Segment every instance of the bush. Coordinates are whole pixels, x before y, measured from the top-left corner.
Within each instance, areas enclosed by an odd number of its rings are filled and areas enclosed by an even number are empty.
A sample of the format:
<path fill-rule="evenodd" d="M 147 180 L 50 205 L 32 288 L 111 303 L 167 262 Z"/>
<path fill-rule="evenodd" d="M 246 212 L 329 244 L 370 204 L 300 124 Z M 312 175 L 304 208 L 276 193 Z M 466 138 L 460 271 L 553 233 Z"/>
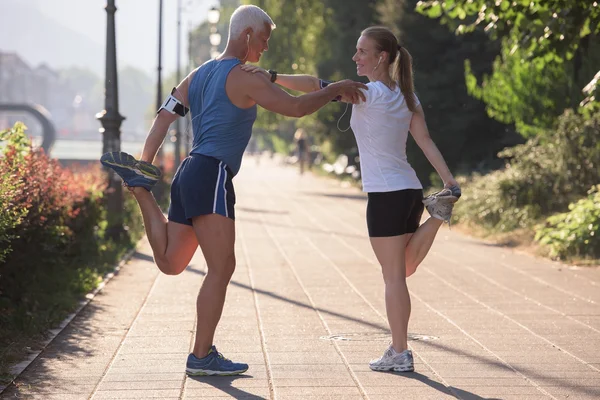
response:
<path fill-rule="evenodd" d="M 599 169 L 600 163 L 600 112 L 587 119 L 568 110 L 561 118 L 554 134 L 543 141 L 539 138 L 533 139 L 524 144 L 503 151 L 498 155 L 506 159 L 505 169 L 482 176 L 474 176 L 467 182 L 462 200 L 457 204 L 454 220 L 480 225 L 489 230 L 504 232 L 519 228 L 531 228 L 541 218 L 550 214 L 567 210 L 569 204 L 585 195 L 587 190 L 600 181 Z"/>
<path fill-rule="evenodd" d="M 49 159 L 42 151 L 33 149 L 24 132 L 25 126 L 18 124 L 12 129 L 0 133 L 0 138 L 9 141 L 0 157 L 0 287 L 0 348 L 4 349 L 28 336 L 41 333 L 60 321 L 75 307 L 82 295 L 94 289 L 101 278 L 128 249 L 134 246 L 143 233 L 141 217 L 133 196 L 126 196 L 125 209 L 125 234 L 119 243 L 112 242 L 105 233 L 107 223 L 105 191 L 106 177 L 99 165 L 74 169 L 63 168 L 54 160 Z M 0 377 L 7 358 L 12 358 L 0 352 Z"/>
<path fill-rule="evenodd" d="M 17 194 L 21 192 L 23 188 L 23 182 L 14 180 L 13 171 L 17 166 L 12 164 L 9 168 L 0 169 L 0 264 L 4 261 L 7 255 L 11 252 L 10 241 L 15 238 L 14 230 L 21 222 L 27 211 L 25 208 L 19 206 L 16 201 Z M 17 124 L 12 132 L 8 130 L 0 132 L 0 140 L 8 140 L 10 132 L 12 134 L 12 144 L 14 151 L 22 154 L 27 148 L 26 136 L 24 132 L 25 128 L 23 124 Z"/>
<path fill-rule="evenodd" d="M 560 258 L 573 257 L 585 257 L 600 258 L 600 237 L 599 233 L 600 221 L 600 185 L 596 185 L 590 189 L 587 197 L 569 205 L 569 212 L 558 214 L 547 218 L 545 225 L 540 227 L 536 234 L 535 239 L 549 248 L 551 256 Z"/>

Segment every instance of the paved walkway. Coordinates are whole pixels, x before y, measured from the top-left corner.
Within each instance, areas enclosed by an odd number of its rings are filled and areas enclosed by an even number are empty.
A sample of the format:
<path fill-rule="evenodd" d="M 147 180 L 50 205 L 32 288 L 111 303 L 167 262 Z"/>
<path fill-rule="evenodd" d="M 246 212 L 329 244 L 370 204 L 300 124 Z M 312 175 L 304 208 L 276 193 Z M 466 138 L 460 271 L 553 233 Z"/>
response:
<path fill-rule="evenodd" d="M 47 399 L 251 399 L 520 399 L 600 399 L 600 269 L 574 268 L 534 258 L 463 236 L 444 227 L 425 262 L 409 281 L 412 299 L 411 346 L 415 353 L 416 373 L 408 374 L 372 373 L 367 361 L 381 354 L 389 342 L 380 272 L 366 236 L 364 195 L 355 189 L 342 188 L 334 181 L 308 176 L 299 178 L 295 169 L 275 167 L 270 161 L 258 166 L 249 158 L 237 180 L 237 269 L 233 277 L 216 343 L 227 357 L 250 363 L 248 374 L 237 378 L 185 378 L 183 368 L 194 334 L 195 297 L 206 270 L 200 251 L 184 273 L 174 278 L 157 273 L 148 244 L 141 244 L 135 257 L 20 376 L 15 387 L 8 388 L 0 397 Z"/>

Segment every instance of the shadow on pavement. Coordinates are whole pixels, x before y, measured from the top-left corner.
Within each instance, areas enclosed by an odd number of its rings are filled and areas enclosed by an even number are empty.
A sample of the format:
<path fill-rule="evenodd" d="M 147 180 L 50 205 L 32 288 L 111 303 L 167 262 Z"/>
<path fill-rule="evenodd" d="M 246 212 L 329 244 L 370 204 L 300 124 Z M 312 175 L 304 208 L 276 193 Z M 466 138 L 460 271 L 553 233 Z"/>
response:
<path fill-rule="evenodd" d="M 534 380 L 543 381 L 545 382 L 537 382 L 541 387 L 548 386 L 568 388 L 574 391 L 599 398 L 600 394 L 598 387 L 592 387 L 578 386 L 565 381 L 570 378 L 559 378 L 546 376 L 528 368 L 521 364 L 515 369 L 524 375 L 529 377 Z M 442 351 L 468 357 L 474 360 L 475 363 L 491 366 L 498 369 L 510 372 L 515 372 L 511 368 L 499 361 L 491 361 L 489 358 L 478 355 L 468 353 L 464 351 L 458 350 L 447 345 L 433 341 L 421 341 L 424 345 L 435 348 Z M 481 399 L 481 397 L 475 397 L 475 399 Z M 491 354 L 489 357 L 493 357 Z"/>
<path fill-rule="evenodd" d="M 236 217 L 236 221 L 241 221 L 251 223 L 255 223 L 259 225 L 271 226 L 278 227 L 293 228 L 295 230 L 301 230 L 326 234 L 333 234 L 338 236 L 364 239 L 368 239 L 368 238 L 365 226 L 365 235 L 354 234 L 345 232 L 337 232 L 331 231 L 315 228 L 305 227 L 287 224 L 282 223 L 278 223 L 268 222 L 256 219 L 246 218 L 240 218 Z"/>
<path fill-rule="evenodd" d="M 66 367 L 76 371 L 82 360 L 95 355 L 98 350 L 89 346 L 86 340 L 95 335 L 97 327 L 88 323 L 93 319 L 95 314 L 104 310 L 104 308 L 91 301 L 71 322 L 40 354 L 23 372 L 17 379 L 2 392 L 0 398 L 30 398 L 30 396 L 44 396 L 40 398 L 61 393 L 71 393 L 73 389 L 72 384 L 65 380 L 53 380 L 54 371 L 49 368 L 54 360 L 60 360 Z"/>
<path fill-rule="evenodd" d="M 253 213 L 268 214 L 286 215 L 289 214 L 289 211 L 280 211 L 274 210 L 260 209 L 244 207 L 238 207 L 237 210 L 245 212 Z"/>
<path fill-rule="evenodd" d="M 137 259 L 154 263 L 154 258 L 151 256 L 147 254 L 141 253 L 137 251 L 136 250 L 132 256 L 132 259 Z"/>
<path fill-rule="evenodd" d="M 363 325 L 380 330 L 385 333 L 391 334 L 388 327 L 380 324 L 369 322 L 346 315 L 320 308 L 314 308 L 310 305 L 294 300 L 285 297 L 274 293 L 260 289 L 253 289 L 258 293 L 292 304 L 305 308 L 314 309 L 320 312 L 333 316 L 342 318 Z M 253 290 L 250 286 L 232 280 L 229 284 L 249 290 Z M 207 275 L 205 271 L 199 269 L 188 267 L 187 271 L 204 276 Z"/>
<path fill-rule="evenodd" d="M 340 198 L 352 200 L 357 200 L 362 202 L 366 202 L 367 200 L 367 196 L 365 195 L 349 194 L 333 194 L 329 193 L 313 192 L 304 192 L 302 193 L 311 196 L 329 197 L 332 198 Z"/>
<path fill-rule="evenodd" d="M 445 394 L 454 396 L 464 400 L 501 400 L 496 398 L 488 398 L 482 397 L 471 392 L 457 388 L 453 386 L 447 387 L 441 383 L 433 380 L 427 376 L 414 371 L 413 373 L 392 373 L 390 374 L 401 375 L 408 379 L 413 379 L 423 383 L 424 384 Z"/>
<path fill-rule="evenodd" d="M 236 399 L 251 400 L 264 400 L 268 398 L 249 393 L 240 388 L 232 386 L 233 381 L 239 379 L 248 379 L 253 377 L 250 375 L 243 375 L 239 376 L 230 376 L 228 377 L 224 376 L 214 377 L 216 376 L 208 377 L 199 377 L 189 376 L 186 378 L 209 385 L 217 389 L 221 390 L 225 393 Z"/>

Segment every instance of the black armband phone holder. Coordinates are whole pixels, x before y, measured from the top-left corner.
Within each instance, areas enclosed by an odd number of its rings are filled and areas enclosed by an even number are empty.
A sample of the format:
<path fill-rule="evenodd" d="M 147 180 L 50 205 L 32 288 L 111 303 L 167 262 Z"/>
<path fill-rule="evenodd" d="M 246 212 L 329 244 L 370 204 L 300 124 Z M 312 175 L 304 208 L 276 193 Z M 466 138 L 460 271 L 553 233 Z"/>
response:
<path fill-rule="evenodd" d="M 163 109 L 167 111 L 172 114 L 177 114 L 183 117 L 189 112 L 189 108 L 185 106 L 182 102 L 173 96 L 173 95 L 177 89 L 173 88 L 170 95 L 166 99 L 162 105 L 157 112 L 157 114 Z"/>

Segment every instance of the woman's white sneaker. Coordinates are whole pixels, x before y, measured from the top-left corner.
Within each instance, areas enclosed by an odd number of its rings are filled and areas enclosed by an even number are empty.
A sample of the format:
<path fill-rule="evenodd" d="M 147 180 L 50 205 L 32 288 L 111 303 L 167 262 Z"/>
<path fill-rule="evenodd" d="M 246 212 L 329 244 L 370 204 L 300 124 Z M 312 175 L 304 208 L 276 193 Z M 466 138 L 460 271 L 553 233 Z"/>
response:
<path fill-rule="evenodd" d="M 451 218 L 454 204 L 457 202 L 461 195 L 461 189 L 457 186 L 453 186 L 450 188 L 446 188 L 438 192 L 432 194 L 423 199 L 423 203 L 431 216 L 435 218 L 449 223 Z"/>
<path fill-rule="evenodd" d="M 414 371 L 414 364 L 412 352 L 409 349 L 399 353 L 395 351 L 391 345 L 389 347 L 379 359 L 373 360 L 368 364 L 370 368 L 375 371 L 385 371 L 406 372 L 410 372 Z"/>

